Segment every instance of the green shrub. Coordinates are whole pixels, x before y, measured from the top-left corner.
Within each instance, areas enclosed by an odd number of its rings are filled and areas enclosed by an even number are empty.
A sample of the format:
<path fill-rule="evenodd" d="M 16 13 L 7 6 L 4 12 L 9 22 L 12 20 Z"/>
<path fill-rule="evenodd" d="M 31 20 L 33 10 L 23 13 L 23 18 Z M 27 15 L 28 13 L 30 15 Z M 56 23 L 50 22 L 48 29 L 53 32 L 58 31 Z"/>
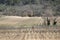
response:
<path fill-rule="evenodd" d="M 6 6 L 2 4 L 0 4 L 0 11 L 4 11 L 6 8 Z"/>

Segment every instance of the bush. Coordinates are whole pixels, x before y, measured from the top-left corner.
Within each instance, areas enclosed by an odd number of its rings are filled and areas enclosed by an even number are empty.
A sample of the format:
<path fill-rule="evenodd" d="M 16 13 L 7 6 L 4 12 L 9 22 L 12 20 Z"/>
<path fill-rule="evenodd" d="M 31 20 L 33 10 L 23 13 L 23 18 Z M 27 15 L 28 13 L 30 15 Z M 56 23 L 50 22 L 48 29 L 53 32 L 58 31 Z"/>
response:
<path fill-rule="evenodd" d="M 2 4 L 0 4 L 0 12 L 4 11 L 6 8 L 6 6 Z"/>

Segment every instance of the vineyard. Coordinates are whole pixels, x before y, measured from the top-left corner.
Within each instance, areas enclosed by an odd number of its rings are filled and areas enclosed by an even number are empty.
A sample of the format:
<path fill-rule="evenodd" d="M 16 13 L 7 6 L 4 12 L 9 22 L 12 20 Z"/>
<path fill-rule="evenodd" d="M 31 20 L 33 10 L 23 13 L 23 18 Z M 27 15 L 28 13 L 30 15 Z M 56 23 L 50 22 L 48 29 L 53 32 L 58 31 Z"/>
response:
<path fill-rule="evenodd" d="M 42 27 L 38 26 L 40 27 L 25 27 L 14 29 L 2 29 L 4 30 L 0 29 L 0 40 L 60 40 L 60 27 Z"/>

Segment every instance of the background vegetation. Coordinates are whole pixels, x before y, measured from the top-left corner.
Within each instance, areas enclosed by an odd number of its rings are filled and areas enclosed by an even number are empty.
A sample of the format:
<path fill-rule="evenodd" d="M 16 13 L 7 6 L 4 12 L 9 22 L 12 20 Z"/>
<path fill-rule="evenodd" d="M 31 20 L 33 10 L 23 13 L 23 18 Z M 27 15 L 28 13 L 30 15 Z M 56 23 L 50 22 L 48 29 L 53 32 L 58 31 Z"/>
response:
<path fill-rule="evenodd" d="M 28 17 L 33 16 L 44 16 L 48 15 L 49 16 L 59 16 L 60 14 L 60 0 L 0 0 L 0 15 L 7 15 L 11 16 L 9 15 L 18 16 L 30 16 Z"/>

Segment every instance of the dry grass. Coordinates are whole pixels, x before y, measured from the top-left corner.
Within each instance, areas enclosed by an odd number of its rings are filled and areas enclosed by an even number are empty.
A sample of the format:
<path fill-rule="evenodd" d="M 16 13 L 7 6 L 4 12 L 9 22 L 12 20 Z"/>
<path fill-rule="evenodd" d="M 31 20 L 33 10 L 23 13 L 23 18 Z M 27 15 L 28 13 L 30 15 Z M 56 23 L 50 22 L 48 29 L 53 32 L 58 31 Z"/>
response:
<path fill-rule="evenodd" d="M 44 27 L 40 28 L 35 28 L 35 26 L 33 30 L 32 28 L 28 29 L 26 28 L 27 29 L 22 29 L 18 30 L 20 29 L 14 30 L 2 30 L 4 29 L 0 30 L 0 40 L 60 40 L 60 30 L 59 32 L 60 28 L 57 27 L 57 30 L 55 27 L 45 28 L 47 27 L 43 28 Z M 4 26 L 10 27 L 8 26 L 19 27 L 23 26 L 26 27 L 25 26 L 29 27 L 30 26 L 41 25 L 41 22 L 42 24 L 44 20 L 40 17 L 25 17 L 11 16 L 4 16 L 0 18 L 0 28 L 1 26 L 6 27 Z M 54 30 L 55 30 L 55 31 L 54 32 Z"/>
<path fill-rule="evenodd" d="M 40 17 L 24 17 L 12 16 L 4 16 L 0 18 L 0 26 L 8 26 L 6 25 L 10 26 L 14 26 L 16 27 L 19 26 L 17 27 L 24 26 L 28 26 L 26 27 L 30 26 L 41 25 L 42 25 L 43 21 L 44 20 Z"/>
<path fill-rule="evenodd" d="M 40 25 L 44 25 L 44 20 L 47 21 L 42 17 L 26 17 L 14 16 L 3 16 L 1 17 L 0 18 L 0 28 L 1 26 L 5 27 L 9 26 L 16 27 L 28 27 L 31 26 L 29 27 Z M 60 17 L 58 17 L 57 19 L 56 17 L 57 25 L 60 26 Z M 53 24 L 54 20 L 53 22 L 54 17 L 51 18 L 50 16 L 51 24 L 52 26 Z M 45 18 L 46 18 L 46 17 L 45 16 Z M 53 18 L 53 19 L 52 20 L 52 18 Z M 45 25 L 46 25 L 46 24 L 45 23 Z"/>
<path fill-rule="evenodd" d="M 29 30 L 25 29 L 15 30 L 0 30 L 0 40 L 60 40 L 60 31 L 57 31 L 56 28 L 54 32 L 53 30 L 48 31 L 43 28 L 45 30 L 41 30 L 41 29 L 42 28 L 38 29 L 35 28 L 33 32 L 33 29 L 27 29 Z M 44 32 L 43 33 L 43 31 L 44 31 Z"/>

